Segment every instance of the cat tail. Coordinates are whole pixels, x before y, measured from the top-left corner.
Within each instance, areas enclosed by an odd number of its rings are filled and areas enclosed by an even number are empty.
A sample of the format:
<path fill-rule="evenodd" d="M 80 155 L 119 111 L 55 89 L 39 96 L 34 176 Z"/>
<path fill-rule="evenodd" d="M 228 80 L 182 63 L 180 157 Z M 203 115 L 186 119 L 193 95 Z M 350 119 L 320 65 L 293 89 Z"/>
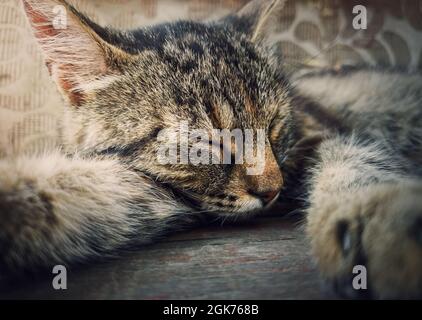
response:
<path fill-rule="evenodd" d="M 149 242 L 173 226 L 182 212 L 188 213 L 169 195 L 159 188 L 150 180 L 127 169 L 115 159 L 83 159 L 76 157 L 69 158 L 56 151 L 47 155 L 0 160 L 0 270 L 10 272 L 26 270 L 31 271 L 41 268 L 52 267 L 57 264 L 71 264 L 83 262 L 89 259 L 111 255 L 115 250 L 131 244 L 141 244 Z"/>

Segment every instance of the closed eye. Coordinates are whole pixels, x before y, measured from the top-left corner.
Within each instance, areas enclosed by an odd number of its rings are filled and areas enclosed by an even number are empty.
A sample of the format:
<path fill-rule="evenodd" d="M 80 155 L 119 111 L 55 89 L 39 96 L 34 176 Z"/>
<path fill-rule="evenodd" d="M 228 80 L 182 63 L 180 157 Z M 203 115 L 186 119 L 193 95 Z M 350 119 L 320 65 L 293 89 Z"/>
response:
<path fill-rule="evenodd" d="M 271 123 L 269 129 L 269 137 L 271 141 L 274 141 L 280 134 L 281 130 L 283 126 L 281 119 L 275 118 Z"/>

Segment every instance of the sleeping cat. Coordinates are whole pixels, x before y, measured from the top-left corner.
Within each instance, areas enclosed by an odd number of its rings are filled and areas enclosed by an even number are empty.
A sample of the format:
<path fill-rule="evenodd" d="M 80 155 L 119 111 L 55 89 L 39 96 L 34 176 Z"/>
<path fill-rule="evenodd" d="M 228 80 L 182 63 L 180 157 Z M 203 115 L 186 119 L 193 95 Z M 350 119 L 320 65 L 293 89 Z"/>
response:
<path fill-rule="evenodd" d="M 422 183 L 420 179 L 422 156 L 422 75 L 388 71 L 361 69 L 338 72 L 324 71 L 288 78 L 277 63 L 277 57 L 266 43 L 268 27 L 281 1 L 253 1 L 236 14 L 215 22 L 203 23 L 183 21 L 124 32 L 101 27 L 62 0 L 23 0 L 24 7 L 35 35 L 44 53 L 47 66 L 67 105 L 63 121 L 62 150 L 38 156 L 0 160 L 0 264 L 4 270 L 12 271 L 86 262 L 95 258 L 109 256 L 126 247 L 148 243 L 171 231 L 191 225 L 206 216 L 238 219 L 256 216 L 276 201 L 283 202 L 291 193 L 306 200 L 307 232 L 322 275 L 343 295 L 352 296 L 361 293 L 352 288 L 353 266 L 362 264 L 367 268 L 370 293 L 376 298 L 419 297 L 422 292 Z M 161 163 L 157 161 L 158 137 L 164 129 L 180 130 L 180 121 L 187 121 L 191 129 L 201 129 L 208 132 L 214 129 L 264 130 L 264 171 L 256 175 L 246 174 L 251 164 L 199 164 Z M 54 9 L 57 4 L 67 9 L 67 28 L 54 28 Z M 227 145 L 216 151 L 223 153 Z"/>

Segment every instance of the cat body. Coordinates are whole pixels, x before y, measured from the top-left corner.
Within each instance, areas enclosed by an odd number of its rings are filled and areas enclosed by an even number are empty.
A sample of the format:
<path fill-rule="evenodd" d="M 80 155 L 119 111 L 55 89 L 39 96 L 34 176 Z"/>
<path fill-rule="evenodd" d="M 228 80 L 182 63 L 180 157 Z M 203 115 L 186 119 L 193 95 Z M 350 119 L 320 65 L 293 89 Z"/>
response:
<path fill-rule="evenodd" d="M 418 199 L 422 191 L 421 176 L 422 135 L 420 130 L 422 123 L 422 76 L 411 73 L 362 69 L 348 72 L 325 72 L 303 77 L 296 82 L 298 92 L 324 106 L 324 111 L 335 116 L 343 131 L 339 134 L 329 135 L 319 146 L 314 164 L 310 169 L 311 174 L 308 181 L 309 202 L 307 212 L 307 228 L 322 274 L 331 279 L 335 288 L 346 296 L 356 297 L 357 292 L 350 286 L 353 276 L 353 268 L 358 265 L 364 265 L 368 271 L 368 279 L 372 279 L 369 287 L 376 296 L 385 298 L 418 296 L 422 285 L 420 278 L 421 249 L 420 244 L 421 203 Z"/>
<path fill-rule="evenodd" d="M 367 266 L 371 292 L 376 297 L 414 297 L 422 292 L 422 209 L 418 199 L 422 186 L 419 179 L 422 147 L 421 117 L 422 81 L 418 74 L 363 69 L 345 72 L 318 72 L 287 79 L 269 48 L 263 45 L 267 23 L 280 1 L 253 1 L 236 15 L 208 24 L 182 21 L 134 31 L 123 32 L 102 28 L 62 0 L 22 1 L 35 35 L 43 49 L 50 73 L 61 92 L 67 105 L 63 122 L 63 146 L 61 150 L 39 156 L 0 160 L 0 265 L 9 271 L 83 262 L 115 254 L 119 249 L 151 242 L 171 231 L 192 225 L 205 216 L 240 219 L 257 215 L 286 194 L 297 194 L 306 199 L 307 232 L 322 275 L 346 296 L 354 295 L 350 282 L 355 264 Z M 158 138 L 163 129 L 180 130 L 180 121 L 186 121 L 194 128 L 208 132 L 213 129 L 265 130 L 265 170 L 259 175 L 246 174 L 251 164 L 160 164 L 157 160 Z M 70 15 L 68 29 L 58 31 L 52 27 L 51 6 L 64 5 Z M 195 142 L 189 141 L 187 147 L 192 148 Z M 181 143 L 176 138 L 169 143 Z"/>

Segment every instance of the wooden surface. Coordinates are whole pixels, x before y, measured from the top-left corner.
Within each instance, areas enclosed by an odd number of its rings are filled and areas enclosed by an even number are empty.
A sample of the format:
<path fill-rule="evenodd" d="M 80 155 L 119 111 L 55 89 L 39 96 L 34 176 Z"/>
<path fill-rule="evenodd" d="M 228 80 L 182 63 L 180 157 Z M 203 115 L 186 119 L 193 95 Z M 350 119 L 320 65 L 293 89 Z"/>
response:
<path fill-rule="evenodd" d="M 0 290 L 0 298 L 49 299 L 318 299 L 322 297 L 318 275 L 309 255 L 309 250 L 301 230 L 296 222 L 282 218 L 269 217 L 238 225 L 213 226 L 175 235 L 162 242 L 125 255 L 118 259 L 73 270 L 68 270 L 68 290 L 55 291 L 52 286 L 53 274 L 41 279 L 24 281 L 20 284 L 4 285 Z"/>

